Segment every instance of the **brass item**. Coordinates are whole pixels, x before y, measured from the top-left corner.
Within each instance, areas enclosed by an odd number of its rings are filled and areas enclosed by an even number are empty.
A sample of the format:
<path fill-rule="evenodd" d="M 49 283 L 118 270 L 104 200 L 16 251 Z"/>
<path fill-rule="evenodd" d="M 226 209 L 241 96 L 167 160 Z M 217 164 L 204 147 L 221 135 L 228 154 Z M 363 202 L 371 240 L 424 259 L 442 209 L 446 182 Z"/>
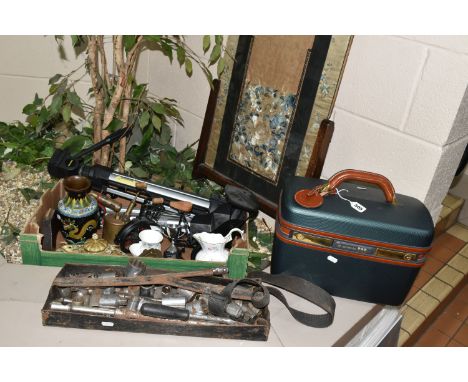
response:
<path fill-rule="evenodd" d="M 376 248 L 374 255 L 379 257 L 393 259 L 409 261 L 413 261 L 417 260 L 417 254 L 394 250 L 381 248 Z M 299 232 L 294 232 L 292 237 L 296 240 L 306 243 L 319 246 L 326 247 L 333 247 L 333 239 L 326 238 L 317 236 L 304 234 Z"/>
<path fill-rule="evenodd" d="M 310 235 L 308 235 L 301 233 L 296 232 L 292 235 L 294 239 L 299 241 L 316 245 L 321 246 L 327 247 L 331 247 L 333 243 L 333 240 L 327 238 Z"/>
<path fill-rule="evenodd" d="M 114 243 L 115 238 L 120 231 L 123 227 L 128 221 L 128 219 L 124 218 L 122 214 L 107 213 L 104 217 L 103 233 L 102 237 L 110 244 Z"/>
<path fill-rule="evenodd" d="M 375 255 L 381 257 L 389 258 L 394 259 L 410 261 L 414 261 L 417 260 L 417 254 L 399 251 L 380 248 L 379 247 L 376 251 Z"/>
<path fill-rule="evenodd" d="M 127 224 L 130 219 L 130 215 L 136 204 L 137 198 L 139 194 L 138 192 L 135 197 L 127 208 L 124 214 L 119 213 L 120 208 L 113 213 L 107 213 L 104 217 L 103 234 L 102 236 L 108 243 L 113 244 L 116 237 L 126 223 Z"/>
<path fill-rule="evenodd" d="M 153 248 L 149 249 L 145 249 L 141 254 L 139 257 L 143 257 L 158 258 L 162 258 L 163 256 L 160 250 Z"/>
<path fill-rule="evenodd" d="M 88 252 L 100 252 L 104 251 L 107 247 L 108 245 L 107 241 L 103 239 L 99 239 L 97 234 L 93 234 L 92 238 L 86 241 L 84 245 L 84 249 Z"/>

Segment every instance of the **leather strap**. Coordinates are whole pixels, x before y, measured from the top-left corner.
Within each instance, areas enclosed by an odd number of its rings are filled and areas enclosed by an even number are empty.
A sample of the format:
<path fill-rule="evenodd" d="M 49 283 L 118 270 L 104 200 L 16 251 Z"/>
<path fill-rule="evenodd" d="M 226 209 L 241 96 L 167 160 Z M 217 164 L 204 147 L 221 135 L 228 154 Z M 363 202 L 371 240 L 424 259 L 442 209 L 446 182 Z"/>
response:
<path fill-rule="evenodd" d="M 319 328 L 329 327 L 333 322 L 336 304 L 332 296 L 324 290 L 311 282 L 295 276 L 282 274 L 277 274 L 273 275 L 265 272 L 257 271 L 248 274 L 248 277 L 258 279 L 265 283 L 270 284 L 285 290 L 305 299 L 323 309 L 327 313 L 323 314 L 310 314 L 295 309 L 289 306 L 286 298 L 280 290 L 272 287 L 267 287 L 268 291 L 285 305 L 293 317 L 299 322 L 307 326 Z"/>

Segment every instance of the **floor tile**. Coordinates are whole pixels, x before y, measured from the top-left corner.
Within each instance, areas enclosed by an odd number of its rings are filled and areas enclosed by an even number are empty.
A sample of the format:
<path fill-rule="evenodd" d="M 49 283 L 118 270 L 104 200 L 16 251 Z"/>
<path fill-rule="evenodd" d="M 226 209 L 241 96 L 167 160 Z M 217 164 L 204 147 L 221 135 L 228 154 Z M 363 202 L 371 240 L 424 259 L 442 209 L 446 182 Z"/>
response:
<path fill-rule="evenodd" d="M 439 260 L 445 263 L 446 263 L 458 252 L 443 245 L 445 244 L 442 243 L 438 243 L 440 244 L 435 245 L 431 251 L 426 256 L 431 257 Z"/>
<path fill-rule="evenodd" d="M 455 224 L 455 225 L 449 228 L 447 232 L 449 234 L 454 236 L 459 239 L 464 240 L 462 241 L 468 242 L 468 227 L 465 226 L 461 224 Z"/>
<path fill-rule="evenodd" d="M 425 319 L 424 315 L 423 315 L 412 308 L 408 306 L 407 306 L 404 311 L 401 326 L 404 330 L 411 334 L 413 334 L 418 327 L 423 323 Z"/>
<path fill-rule="evenodd" d="M 449 347 L 464 347 L 464 345 L 453 339 L 452 338 L 446 346 Z"/>
<path fill-rule="evenodd" d="M 420 290 L 414 297 L 409 300 L 407 304 L 415 310 L 423 315 L 427 318 L 432 313 L 439 304 L 439 301 L 435 298 Z"/>
<path fill-rule="evenodd" d="M 416 342 L 415 347 L 441 347 L 447 345 L 450 340 L 450 337 L 444 334 L 438 330 L 434 328 L 430 328 L 424 333 L 420 339 Z"/>
<path fill-rule="evenodd" d="M 468 304 L 464 301 L 457 296 L 447 307 L 444 311 L 445 312 L 450 315 L 460 320 L 460 321 L 464 321 L 468 316 Z"/>
<path fill-rule="evenodd" d="M 452 209 L 451 208 L 444 205 L 443 204 L 439 217 L 442 219 L 447 218 L 452 211 Z"/>
<path fill-rule="evenodd" d="M 457 252 L 463 248 L 466 244 L 466 240 L 460 238 L 448 233 L 450 230 L 449 228 L 449 231 L 439 236 L 439 242 L 445 247 L 455 252 Z M 468 235 L 468 231 L 467 229 L 467 233 Z"/>
<path fill-rule="evenodd" d="M 451 267 L 446 265 L 442 269 L 438 271 L 435 277 L 454 287 L 458 285 L 463 279 L 464 278 L 464 274 L 459 271 L 454 269 Z"/>
<path fill-rule="evenodd" d="M 459 255 L 461 254 L 458 254 L 452 258 L 447 264 L 449 265 L 455 269 L 465 274 L 465 275 L 468 274 L 468 258 L 464 258 L 466 257 Z"/>
<path fill-rule="evenodd" d="M 407 295 L 405 299 L 405 303 L 406 302 L 410 299 L 419 291 L 419 287 L 418 287 L 415 285 L 413 285 Z"/>
<path fill-rule="evenodd" d="M 447 220 L 446 227 L 449 228 L 455 224 L 456 224 L 459 215 L 462 207 L 461 208 L 461 204 L 459 207 L 453 209 L 451 213 L 447 216 Z"/>
<path fill-rule="evenodd" d="M 447 195 L 442 202 L 442 205 L 447 207 L 451 209 L 455 209 L 462 206 L 464 202 L 464 199 L 457 196 L 451 195 L 452 194 L 447 194 Z"/>
<path fill-rule="evenodd" d="M 435 297 L 438 301 L 442 301 L 450 294 L 453 289 L 453 287 L 452 287 L 446 283 L 434 277 L 422 288 L 422 290 L 433 297 Z"/>
<path fill-rule="evenodd" d="M 416 278 L 414 283 L 413 286 L 415 286 L 418 288 L 422 288 L 432 277 L 433 276 L 421 269 L 417 277 Z"/>
<path fill-rule="evenodd" d="M 444 265 L 444 263 L 439 260 L 432 257 L 427 257 L 426 261 L 422 268 L 422 270 L 432 275 L 436 274 Z"/>
<path fill-rule="evenodd" d="M 458 330 L 463 324 L 463 322 L 449 314 L 444 312 L 437 318 L 431 326 L 432 327 L 449 336 L 449 337 L 453 337 Z"/>
<path fill-rule="evenodd" d="M 463 324 L 463 325 L 457 332 L 453 338 L 455 340 L 465 346 L 468 346 L 468 326 L 467 324 Z"/>
<path fill-rule="evenodd" d="M 457 299 L 459 298 L 460 300 L 466 302 L 464 303 L 468 304 L 468 283 L 466 282 L 465 281 L 465 285 L 461 291 L 460 290 L 458 297 L 457 295 Z"/>
<path fill-rule="evenodd" d="M 457 254 L 459 254 L 465 257 L 466 258 L 468 258 L 468 244 Z"/>
<path fill-rule="evenodd" d="M 410 337 L 410 336 L 406 331 L 402 330 L 400 330 L 398 342 L 398 347 L 401 347 Z"/>

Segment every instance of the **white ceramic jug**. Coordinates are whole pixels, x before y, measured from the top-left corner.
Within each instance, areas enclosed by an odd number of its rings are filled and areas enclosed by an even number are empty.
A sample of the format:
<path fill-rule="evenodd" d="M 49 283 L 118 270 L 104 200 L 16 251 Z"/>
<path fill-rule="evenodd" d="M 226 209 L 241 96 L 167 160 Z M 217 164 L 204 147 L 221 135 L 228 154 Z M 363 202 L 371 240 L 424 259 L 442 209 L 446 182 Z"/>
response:
<path fill-rule="evenodd" d="M 232 240 L 231 235 L 234 232 L 239 232 L 242 236 L 243 231 L 238 228 L 234 228 L 225 236 L 218 234 L 204 232 L 195 234 L 192 236 L 198 241 L 201 246 L 201 250 L 196 254 L 196 260 L 202 261 L 225 262 L 227 261 L 229 255 L 229 251 L 224 248 L 225 244 Z"/>

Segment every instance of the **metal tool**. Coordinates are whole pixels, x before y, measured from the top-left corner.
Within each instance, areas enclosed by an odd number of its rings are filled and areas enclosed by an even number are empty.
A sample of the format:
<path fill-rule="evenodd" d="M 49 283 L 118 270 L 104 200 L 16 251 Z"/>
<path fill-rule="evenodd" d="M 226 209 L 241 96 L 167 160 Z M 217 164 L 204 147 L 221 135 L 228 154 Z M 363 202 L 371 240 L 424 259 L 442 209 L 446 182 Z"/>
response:
<path fill-rule="evenodd" d="M 146 264 L 136 258 L 130 259 L 125 269 L 125 276 L 128 277 L 133 277 L 144 274 L 146 270 Z"/>
<path fill-rule="evenodd" d="M 223 275 L 228 273 L 228 267 L 216 267 L 218 268 L 205 269 L 182 272 L 173 272 L 151 275 L 143 275 L 123 277 L 117 277 L 110 279 L 103 279 L 75 276 L 77 277 L 57 277 L 54 281 L 54 285 L 60 287 L 101 287 L 116 286 L 145 285 L 172 285 L 178 288 L 177 281 L 186 278 L 200 276 L 210 276 Z M 141 270 L 143 262 L 135 258 L 131 260 L 127 266 L 128 272 L 136 272 Z M 186 281 L 193 284 L 192 288 L 185 288 L 185 289 L 197 291 L 206 289 L 206 285 L 199 283 Z"/>
<path fill-rule="evenodd" d="M 140 317 L 138 313 L 128 309 L 112 308 L 95 307 L 85 306 L 81 306 L 73 304 L 64 304 L 60 301 L 52 301 L 50 305 L 50 310 L 69 312 L 86 313 L 90 314 L 94 314 L 113 317 L 117 317 L 136 318 Z"/>
<path fill-rule="evenodd" d="M 236 324 L 237 322 L 231 319 L 222 317 L 218 317 L 210 315 L 202 314 L 193 314 L 187 309 L 180 309 L 163 305 L 155 304 L 144 303 L 141 307 L 140 312 L 143 315 L 157 318 L 161 318 L 178 320 L 187 321 L 191 320 L 225 324 Z"/>

